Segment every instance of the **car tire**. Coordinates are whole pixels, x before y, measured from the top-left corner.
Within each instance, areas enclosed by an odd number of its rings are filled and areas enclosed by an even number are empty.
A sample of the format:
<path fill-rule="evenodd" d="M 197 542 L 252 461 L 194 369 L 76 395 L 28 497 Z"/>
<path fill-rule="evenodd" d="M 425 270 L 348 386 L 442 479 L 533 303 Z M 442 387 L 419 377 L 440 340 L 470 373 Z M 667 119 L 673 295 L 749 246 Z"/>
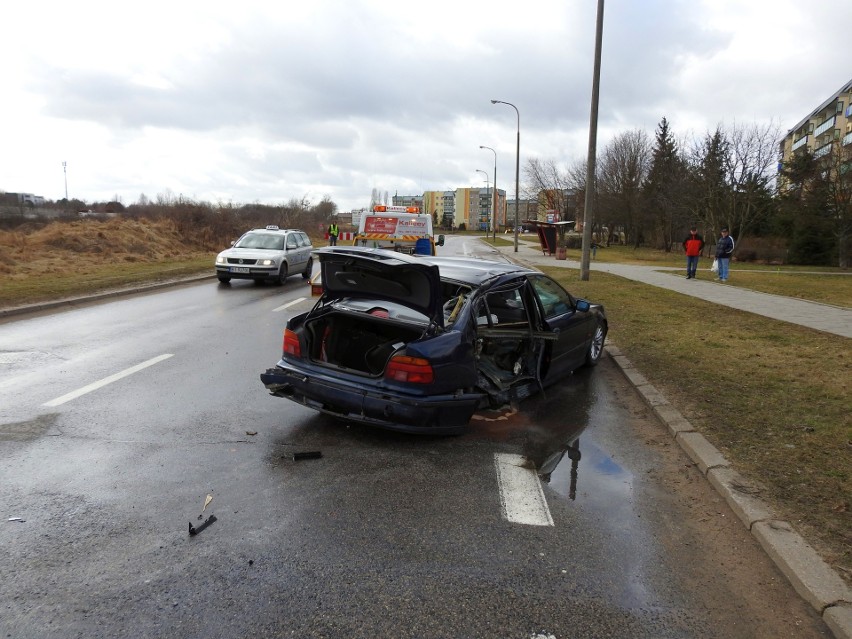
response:
<path fill-rule="evenodd" d="M 311 275 L 312 270 L 313 260 L 312 258 L 309 258 L 305 269 L 302 273 L 302 277 L 305 279 L 309 279 Z"/>
<path fill-rule="evenodd" d="M 604 322 L 598 321 L 595 327 L 594 333 L 586 355 L 585 365 L 589 367 L 595 366 L 599 361 L 603 352 L 606 335 L 607 331 Z"/>
<path fill-rule="evenodd" d="M 288 269 L 286 262 L 282 264 L 275 283 L 282 286 L 286 281 L 289 276 Z"/>
<path fill-rule="evenodd" d="M 218 281 L 221 283 L 229 283 L 231 279 L 230 277 L 224 276 L 218 276 Z"/>

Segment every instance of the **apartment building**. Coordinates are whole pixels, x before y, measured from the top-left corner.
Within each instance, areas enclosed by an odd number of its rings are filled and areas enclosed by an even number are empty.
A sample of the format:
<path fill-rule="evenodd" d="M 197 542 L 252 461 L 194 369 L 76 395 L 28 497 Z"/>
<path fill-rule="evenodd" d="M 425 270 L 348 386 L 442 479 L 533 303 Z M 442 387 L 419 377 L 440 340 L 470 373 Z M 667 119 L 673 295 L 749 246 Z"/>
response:
<path fill-rule="evenodd" d="M 437 220 L 439 225 L 451 225 L 456 229 L 463 223 L 467 229 L 478 230 L 490 229 L 493 203 L 492 197 L 493 189 L 467 188 L 460 188 L 452 191 L 425 191 L 422 196 L 422 210 L 433 215 Z M 498 205 L 498 227 L 505 225 L 506 194 L 504 190 L 497 189 Z"/>
<path fill-rule="evenodd" d="M 841 148 L 852 144 L 852 80 L 850 80 L 806 117 L 793 127 L 779 143 L 780 167 L 797 151 L 806 149 L 817 158 L 825 156 L 835 148 Z"/>
<path fill-rule="evenodd" d="M 394 194 L 392 197 L 392 205 L 396 206 L 415 207 L 419 208 L 421 211 L 426 212 L 424 205 L 424 197 L 421 195 L 402 195 Z"/>

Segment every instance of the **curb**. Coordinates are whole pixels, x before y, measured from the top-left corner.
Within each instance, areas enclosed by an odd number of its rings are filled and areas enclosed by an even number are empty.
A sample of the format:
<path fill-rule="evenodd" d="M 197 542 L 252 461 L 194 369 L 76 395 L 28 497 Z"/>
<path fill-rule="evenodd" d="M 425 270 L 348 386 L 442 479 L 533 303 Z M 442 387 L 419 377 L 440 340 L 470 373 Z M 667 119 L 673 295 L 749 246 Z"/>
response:
<path fill-rule="evenodd" d="M 181 285 L 214 278 L 216 274 L 207 274 L 196 276 L 191 276 L 184 278 L 113 290 L 87 295 L 53 301 L 8 308 L 0 309 L 0 319 L 20 315 L 75 306 L 117 297 L 132 295 Z"/>
<path fill-rule="evenodd" d="M 732 468 L 730 462 L 671 405 L 666 399 L 632 364 L 615 344 L 606 344 L 605 350 L 674 438 L 717 492 L 726 502 L 801 597 L 820 614 L 837 639 L 852 639 L 852 591 L 842 579 L 792 527 L 789 523 L 778 519 L 770 508 L 759 497 L 759 489 Z"/>

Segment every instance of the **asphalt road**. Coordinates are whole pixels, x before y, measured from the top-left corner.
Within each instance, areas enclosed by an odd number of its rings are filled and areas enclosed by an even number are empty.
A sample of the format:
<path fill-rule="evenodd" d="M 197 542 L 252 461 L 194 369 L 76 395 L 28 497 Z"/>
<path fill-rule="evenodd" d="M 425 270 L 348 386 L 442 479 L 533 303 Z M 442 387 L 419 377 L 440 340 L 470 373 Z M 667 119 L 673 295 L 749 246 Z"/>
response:
<path fill-rule="evenodd" d="M 608 360 L 513 410 L 480 413 L 467 435 L 449 438 L 411 437 L 351 426 L 266 394 L 257 376 L 279 358 L 284 320 L 312 304 L 303 280 L 294 276 L 284 287 L 205 283 L 0 323 L 0 637 L 510 637 L 514 638 L 637 637 L 830 637 L 817 615 L 798 598 Z M 217 520 L 192 537 L 188 525 L 200 526 L 212 514 Z M 322 458 L 294 461 L 293 453 L 317 451 Z M 510 519 L 512 512 L 532 513 L 532 524 Z M 533 468 L 551 471 L 540 483 Z M 520 487 L 507 478 L 517 471 Z"/>

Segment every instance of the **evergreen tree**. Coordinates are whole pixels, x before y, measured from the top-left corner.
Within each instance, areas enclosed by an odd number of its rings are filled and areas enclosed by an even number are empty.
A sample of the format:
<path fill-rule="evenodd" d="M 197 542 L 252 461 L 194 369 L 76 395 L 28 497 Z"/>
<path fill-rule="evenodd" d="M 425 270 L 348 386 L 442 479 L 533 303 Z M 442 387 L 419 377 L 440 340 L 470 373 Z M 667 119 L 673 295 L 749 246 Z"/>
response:
<path fill-rule="evenodd" d="M 644 200 L 653 220 L 659 246 L 668 252 L 675 242 L 674 234 L 685 221 L 683 204 L 685 167 L 676 142 L 670 130 L 668 120 L 663 117 L 656 130 L 650 170 L 644 189 Z"/>
<path fill-rule="evenodd" d="M 779 197 L 779 229 L 789 238 L 788 261 L 795 264 L 816 265 L 831 265 L 835 251 L 835 243 L 832 234 L 832 216 L 829 204 L 830 186 L 827 180 L 827 174 L 809 151 L 805 149 L 794 155 L 782 169 L 781 174 L 786 186 Z"/>

